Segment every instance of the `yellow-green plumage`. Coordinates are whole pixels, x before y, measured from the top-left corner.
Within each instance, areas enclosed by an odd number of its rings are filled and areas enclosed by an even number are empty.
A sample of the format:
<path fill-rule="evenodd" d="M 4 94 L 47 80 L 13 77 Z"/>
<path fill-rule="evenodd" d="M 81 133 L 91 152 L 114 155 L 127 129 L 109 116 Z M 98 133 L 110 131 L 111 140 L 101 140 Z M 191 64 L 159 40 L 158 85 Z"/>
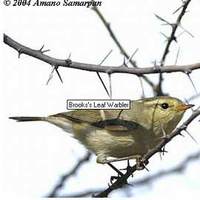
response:
<path fill-rule="evenodd" d="M 157 97 L 153 98 L 150 98 L 132 101 L 130 110 L 80 110 L 61 113 L 40 118 L 41 120 L 49 122 L 60 127 L 66 131 L 69 132 L 87 148 L 97 155 L 97 162 L 104 163 L 120 160 L 140 157 L 146 153 L 157 144 L 159 143 L 165 134 L 169 134 L 178 124 L 187 108 L 191 107 L 191 105 L 187 105 L 178 99 L 170 97 Z M 29 121 L 31 117 L 20 117 L 15 117 L 11 118 L 20 121 Z"/>

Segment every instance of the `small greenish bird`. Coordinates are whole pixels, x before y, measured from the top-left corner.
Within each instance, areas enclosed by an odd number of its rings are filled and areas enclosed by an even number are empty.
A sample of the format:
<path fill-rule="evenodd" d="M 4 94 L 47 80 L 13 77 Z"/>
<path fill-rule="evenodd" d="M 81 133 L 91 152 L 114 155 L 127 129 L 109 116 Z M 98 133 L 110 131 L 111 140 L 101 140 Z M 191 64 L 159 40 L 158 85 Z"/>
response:
<path fill-rule="evenodd" d="M 65 131 L 71 133 L 71 135 L 79 141 L 89 150 L 93 152 L 97 155 L 97 162 L 102 164 L 116 161 L 132 159 L 139 159 L 162 140 L 165 137 L 170 134 L 182 118 L 185 111 L 194 105 L 184 103 L 180 100 L 176 98 L 165 96 L 161 96 L 159 97 L 149 98 L 131 101 L 131 110 L 79 110 L 60 113 L 46 117 L 9 117 L 19 122 L 28 121 L 45 121 L 55 125 L 61 128 Z"/>

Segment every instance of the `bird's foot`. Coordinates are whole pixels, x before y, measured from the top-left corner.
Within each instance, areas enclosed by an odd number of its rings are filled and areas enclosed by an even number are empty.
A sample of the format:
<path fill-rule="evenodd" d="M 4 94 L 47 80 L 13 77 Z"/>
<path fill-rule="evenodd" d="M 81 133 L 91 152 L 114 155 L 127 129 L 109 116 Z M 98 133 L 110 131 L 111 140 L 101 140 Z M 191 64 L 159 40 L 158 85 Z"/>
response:
<path fill-rule="evenodd" d="M 150 162 L 148 160 L 144 160 L 141 158 L 140 158 L 136 160 L 136 168 L 137 170 L 141 170 L 146 169 L 148 171 L 150 170 L 145 166 Z"/>

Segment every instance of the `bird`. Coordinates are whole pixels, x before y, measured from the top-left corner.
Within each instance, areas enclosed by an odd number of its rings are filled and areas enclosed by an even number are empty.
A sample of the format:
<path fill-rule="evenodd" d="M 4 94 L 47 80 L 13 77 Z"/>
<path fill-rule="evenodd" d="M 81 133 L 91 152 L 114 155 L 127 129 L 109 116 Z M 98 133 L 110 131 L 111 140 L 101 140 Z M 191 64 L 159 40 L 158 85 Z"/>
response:
<path fill-rule="evenodd" d="M 157 97 L 147 98 L 136 100 L 131 100 L 131 108 L 128 110 L 76 110 L 54 114 L 46 117 L 38 117 L 22 116 L 8 117 L 18 122 L 39 121 L 48 122 L 59 127 L 72 136 L 85 146 L 90 151 L 97 155 L 96 162 L 103 164 L 124 160 L 136 159 L 136 161 L 146 154 L 150 150 L 156 146 L 161 140 L 169 135 L 175 128 L 182 118 L 186 110 L 194 106 L 194 105 L 185 103 L 177 98 L 168 96 L 161 96 Z"/>

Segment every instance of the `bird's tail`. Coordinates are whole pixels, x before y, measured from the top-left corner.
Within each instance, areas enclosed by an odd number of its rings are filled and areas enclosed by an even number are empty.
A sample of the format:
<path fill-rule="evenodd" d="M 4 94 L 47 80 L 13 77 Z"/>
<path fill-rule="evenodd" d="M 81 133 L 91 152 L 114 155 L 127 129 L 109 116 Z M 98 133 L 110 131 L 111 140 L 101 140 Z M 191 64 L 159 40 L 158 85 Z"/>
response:
<path fill-rule="evenodd" d="M 20 122 L 35 121 L 43 121 L 44 119 L 44 117 L 28 117 L 21 116 L 17 117 L 9 117 L 9 119 L 12 119 L 18 121 L 16 122 Z"/>

